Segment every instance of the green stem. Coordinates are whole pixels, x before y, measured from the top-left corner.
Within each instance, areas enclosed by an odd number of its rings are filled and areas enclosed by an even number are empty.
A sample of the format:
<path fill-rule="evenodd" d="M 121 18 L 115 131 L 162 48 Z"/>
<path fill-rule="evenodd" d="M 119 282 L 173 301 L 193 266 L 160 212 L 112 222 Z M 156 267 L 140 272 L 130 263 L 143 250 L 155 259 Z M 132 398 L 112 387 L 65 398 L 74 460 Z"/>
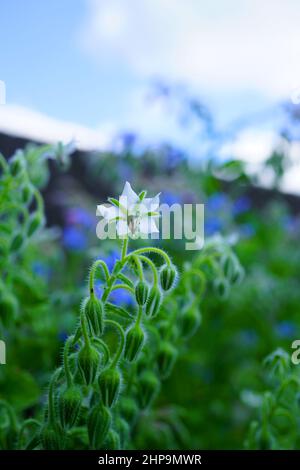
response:
<path fill-rule="evenodd" d="M 101 267 L 104 273 L 106 281 L 107 283 L 109 280 L 110 276 L 108 268 L 106 264 L 103 260 L 98 260 L 94 262 L 91 268 L 89 278 L 89 285 L 90 295 L 93 296 L 94 296 L 94 280 L 96 271 L 98 267 Z"/>
<path fill-rule="evenodd" d="M 169 266 L 171 265 L 171 261 L 169 257 L 164 251 L 159 248 L 153 247 L 144 247 L 146 248 L 141 248 L 134 251 L 130 253 L 127 257 L 127 258 L 133 255 L 137 255 L 145 253 L 154 253 L 158 254 L 163 257 L 167 265 Z"/>
<path fill-rule="evenodd" d="M 84 314 L 82 312 L 81 317 L 81 327 L 84 339 L 85 345 L 89 348 L 91 346 L 90 339 L 88 335 L 86 323 L 86 319 Z"/>
<path fill-rule="evenodd" d="M 72 384 L 73 380 L 72 375 L 70 370 L 69 361 L 69 354 L 70 348 L 73 342 L 74 338 L 74 336 L 70 336 L 66 341 L 64 348 L 63 357 L 64 368 L 67 382 L 68 389 Z"/>
<path fill-rule="evenodd" d="M 127 254 L 128 242 L 128 238 L 124 238 L 122 242 L 121 260 L 123 262 Z"/>
<path fill-rule="evenodd" d="M 118 349 L 112 362 L 110 367 L 112 368 L 116 366 L 123 352 L 124 347 L 125 343 L 125 335 L 123 330 L 120 324 L 115 321 L 111 320 L 105 320 L 105 323 L 115 327 L 119 332 L 121 341 Z"/>
<path fill-rule="evenodd" d="M 138 313 L 136 321 L 136 324 L 139 325 L 141 321 L 143 311 L 142 306 L 139 306 Z"/>
<path fill-rule="evenodd" d="M 135 292 L 133 288 L 126 284 L 114 284 L 116 285 L 112 286 L 111 291 L 118 289 L 125 289 L 129 291 L 130 293 L 134 294 Z"/>
<path fill-rule="evenodd" d="M 102 347 L 102 348 L 105 353 L 105 366 L 109 361 L 110 357 L 110 353 L 108 348 L 105 342 L 99 338 L 96 338 L 96 337 L 92 340 L 94 341 Z"/>
<path fill-rule="evenodd" d="M 10 422 L 10 424 L 13 430 L 17 432 L 18 426 L 16 415 L 14 410 L 11 406 L 10 404 L 3 400 L 0 400 L 0 407 L 2 407 L 6 409 Z"/>
<path fill-rule="evenodd" d="M 40 427 L 40 422 L 35 419 L 30 418 L 28 419 L 22 423 L 19 433 L 18 440 L 18 446 L 20 450 L 22 447 L 22 441 L 24 432 L 26 428 L 26 427 L 34 425 L 35 426 Z"/>
<path fill-rule="evenodd" d="M 141 260 L 149 265 L 152 271 L 153 275 L 154 286 L 158 284 L 158 273 L 155 265 L 148 257 L 141 255 L 139 256 Z"/>
<path fill-rule="evenodd" d="M 143 270 L 142 265 L 138 257 L 139 256 L 133 255 L 132 257 L 137 267 L 138 275 L 140 281 L 144 280 L 143 279 Z"/>
<path fill-rule="evenodd" d="M 53 374 L 50 381 L 48 395 L 48 421 L 50 425 L 55 426 L 55 414 L 54 393 L 54 387 L 55 383 L 61 372 L 61 368 L 58 368 Z"/>

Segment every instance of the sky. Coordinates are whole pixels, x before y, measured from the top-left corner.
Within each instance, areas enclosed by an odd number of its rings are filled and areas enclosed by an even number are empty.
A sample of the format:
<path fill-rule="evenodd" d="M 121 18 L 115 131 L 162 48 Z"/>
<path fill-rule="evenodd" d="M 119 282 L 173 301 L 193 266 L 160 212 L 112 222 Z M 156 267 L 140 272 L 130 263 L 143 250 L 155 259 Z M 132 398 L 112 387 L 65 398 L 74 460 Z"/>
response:
<path fill-rule="evenodd" d="M 43 136 L 51 140 L 75 137 L 82 148 L 105 147 L 119 131 L 136 132 L 147 141 L 169 140 L 192 151 L 197 148 L 197 137 L 179 125 L 176 116 L 159 100 L 151 102 L 147 98 L 152 85 L 157 79 L 171 85 L 182 84 L 211 107 L 219 126 L 224 128 L 237 118 L 268 111 L 268 119 L 256 122 L 234 142 L 234 149 L 255 159 L 272 147 L 278 123 L 278 102 L 298 100 L 300 93 L 300 3 L 296 0 L 178 0 L 52 0 L 44 3 L 39 0 L 11 0 L 0 2 L 0 79 L 6 84 L 6 105 L 0 105 L 0 129 L 9 131 L 13 129 L 33 137 Z"/>

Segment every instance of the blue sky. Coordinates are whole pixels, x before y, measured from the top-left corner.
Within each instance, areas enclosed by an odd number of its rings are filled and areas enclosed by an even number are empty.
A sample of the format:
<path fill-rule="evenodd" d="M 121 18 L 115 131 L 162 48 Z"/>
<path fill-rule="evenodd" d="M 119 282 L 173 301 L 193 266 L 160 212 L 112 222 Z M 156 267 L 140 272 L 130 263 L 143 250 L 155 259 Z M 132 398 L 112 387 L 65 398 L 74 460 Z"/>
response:
<path fill-rule="evenodd" d="M 300 35 L 299 30 L 300 6 L 296 0 L 279 1 L 234 0 L 141 0 L 53 0 L 46 2 L 38 0 L 12 0 L 0 3 L 0 79 L 6 81 L 7 105 L 2 111 L 4 123 L 15 123 L 27 130 L 31 123 L 34 128 L 53 127 L 52 138 L 60 126 L 50 119 L 75 123 L 97 134 L 112 135 L 119 130 L 136 130 L 147 139 L 172 140 L 180 145 L 194 147 L 196 141 L 184 130 L 180 129 L 174 116 L 160 102 L 152 106 L 144 99 L 153 79 L 162 79 L 168 83 L 184 83 L 205 101 L 212 109 L 220 125 L 225 125 L 233 119 L 271 108 L 284 99 L 289 99 L 292 90 L 300 86 Z M 265 144 L 270 146 L 271 132 L 277 125 L 275 118 L 265 122 L 256 122 L 248 140 L 257 132 L 257 139 L 265 139 Z"/>

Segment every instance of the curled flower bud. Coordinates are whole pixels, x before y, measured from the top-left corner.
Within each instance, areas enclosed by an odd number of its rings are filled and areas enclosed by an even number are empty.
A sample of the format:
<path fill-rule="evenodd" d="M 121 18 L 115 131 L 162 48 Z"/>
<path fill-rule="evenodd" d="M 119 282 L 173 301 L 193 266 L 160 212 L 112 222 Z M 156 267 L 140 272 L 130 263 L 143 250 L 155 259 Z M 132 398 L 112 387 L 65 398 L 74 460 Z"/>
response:
<path fill-rule="evenodd" d="M 11 174 L 14 176 L 18 176 L 21 172 L 23 170 L 23 166 L 22 162 L 20 158 L 13 158 L 15 159 L 11 160 Z"/>
<path fill-rule="evenodd" d="M 92 448 L 96 449 L 102 445 L 106 438 L 111 424 L 111 415 L 109 411 L 106 407 L 101 404 L 94 406 L 89 414 L 87 420 L 87 426 L 89 441 Z"/>
<path fill-rule="evenodd" d="M 91 330 L 96 336 L 102 335 L 104 330 L 104 309 L 102 301 L 98 299 L 93 295 L 88 299 L 86 301 L 84 307 L 84 312 Z"/>
<path fill-rule="evenodd" d="M 135 360 L 138 356 L 144 344 L 145 336 L 143 331 L 139 324 L 135 324 L 127 330 L 125 342 L 124 356 L 127 360 L 131 362 Z"/>
<path fill-rule="evenodd" d="M 149 292 L 148 285 L 143 281 L 139 281 L 136 286 L 135 289 L 135 295 L 137 303 L 141 306 L 145 304 L 147 300 L 148 296 L 148 290 Z"/>
<path fill-rule="evenodd" d="M 43 447 L 46 450 L 63 450 L 65 447 L 66 440 L 66 436 L 62 429 L 58 426 L 55 426 L 55 428 L 51 425 L 47 423 L 42 429 L 41 431 L 41 435 L 40 436 Z"/>
<path fill-rule="evenodd" d="M 98 380 L 99 387 L 101 395 L 102 401 L 105 406 L 112 407 L 116 401 L 120 390 L 121 382 L 121 376 L 118 370 L 114 368 L 109 367 L 100 373 Z"/>
<path fill-rule="evenodd" d="M 174 286 L 176 278 L 177 273 L 175 268 L 173 265 L 169 266 L 167 265 L 163 265 L 160 271 L 160 280 L 163 290 L 167 291 L 171 289 Z"/>
<path fill-rule="evenodd" d="M 179 319 L 182 336 L 187 338 L 188 337 L 192 336 L 196 331 L 200 325 L 201 321 L 201 314 L 199 310 L 198 311 L 196 307 L 192 308 L 192 307 L 186 311 L 182 313 Z"/>
<path fill-rule="evenodd" d="M 226 254 L 222 256 L 221 263 L 223 270 L 225 278 L 232 284 L 234 284 L 238 283 L 241 279 L 243 275 L 243 271 L 236 256 L 232 254 Z"/>
<path fill-rule="evenodd" d="M 22 200 L 24 204 L 29 204 L 32 198 L 32 187 L 28 184 L 26 184 L 22 189 Z"/>
<path fill-rule="evenodd" d="M 162 295 L 160 290 L 157 286 L 153 286 L 150 291 L 146 305 L 146 309 L 145 310 L 146 314 L 150 317 L 155 317 L 159 311 L 162 301 Z"/>
<path fill-rule="evenodd" d="M 138 400 L 141 408 L 143 409 L 148 408 L 156 396 L 159 390 L 160 385 L 158 380 L 155 374 L 151 371 L 144 371 L 140 377 L 138 383 Z"/>
<path fill-rule="evenodd" d="M 160 375 L 163 379 L 167 378 L 170 374 L 174 365 L 177 356 L 177 352 L 176 350 L 170 342 L 164 341 L 160 346 L 157 356 L 157 364 Z"/>
<path fill-rule="evenodd" d="M 82 398 L 80 390 L 77 386 L 73 385 L 64 389 L 58 398 L 58 410 L 61 423 L 64 429 L 65 428 L 73 427 L 76 423 L 80 413 Z"/>
<path fill-rule="evenodd" d="M 96 348 L 92 346 L 84 345 L 78 354 L 78 368 L 81 375 L 84 381 L 88 386 L 94 383 L 96 376 L 100 363 L 100 356 Z"/>

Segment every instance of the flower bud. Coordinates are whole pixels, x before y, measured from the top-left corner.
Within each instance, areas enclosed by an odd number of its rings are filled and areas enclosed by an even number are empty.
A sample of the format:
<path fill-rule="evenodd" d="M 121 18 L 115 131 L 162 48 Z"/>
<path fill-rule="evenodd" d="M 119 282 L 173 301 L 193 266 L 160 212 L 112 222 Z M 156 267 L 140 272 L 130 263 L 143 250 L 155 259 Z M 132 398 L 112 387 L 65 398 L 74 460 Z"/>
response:
<path fill-rule="evenodd" d="M 162 301 L 162 295 L 160 290 L 157 286 L 153 286 L 150 291 L 146 305 L 145 311 L 147 316 L 151 317 L 155 317 L 159 311 Z"/>
<path fill-rule="evenodd" d="M 100 356 L 96 348 L 90 346 L 84 345 L 78 354 L 78 368 L 81 375 L 86 385 L 90 385 L 94 383 L 96 376 L 100 363 Z"/>
<path fill-rule="evenodd" d="M 32 196 L 32 188 L 29 184 L 25 184 L 22 189 L 22 200 L 24 204 L 29 204 L 31 200 Z"/>
<path fill-rule="evenodd" d="M 176 278 L 177 273 L 175 268 L 174 265 L 168 266 L 169 265 L 165 265 L 161 268 L 160 275 L 160 280 L 163 290 L 167 291 L 171 289 L 174 286 Z"/>
<path fill-rule="evenodd" d="M 43 224 L 43 219 L 42 215 L 38 212 L 37 212 L 30 217 L 29 223 L 27 231 L 27 234 L 29 237 L 33 235 Z"/>
<path fill-rule="evenodd" d="M 46 424 L 41 431 L 41 441 L 45 450 L 63 450 L 65 447 L 66 440 L 66 436 L 62 429 L 60 427 L 56 426 L 55 428 L 50 425 L 51 424 Z"/>
<path fill-rule="evenodd" d="M 112 407 L 116 401 L 120 390 L 121 382 L 121 376 L 118 370 L 114 368 L 109 367 L 100 373 L 98 380 L 99 387 L 101 395 L 102 401 L 105 406 Z"/>
<path fill-rule="evenodd" d="M 76 424 L 81 408 L 82 398 L 79 387 L 72 385 L 72 386 L 62 391 L 58 398 L 58 410 L 61 423 L 63 428 L 67 428 L 72 427 Z"/>
<path fill-rule="evenodd" d="M 24 238 L 22 234 L 21 233 L 17 233 L 14 237 L 11 243 L 10 247 L 10 251 L 18 251 L 22 245 L 24 241 Z"/>
<path fill-rule="evenodd" d="M 124 354 L 125 359 L 131 362 L 135 360 L 139 354 L 142 348 L 144 343 L 145 337 L 144 333 L 142 329 L 139 324 L 135 324 L 129 328 L 126 334 Z"/>
<path fill-rule="evenodd" d="M 136 417 L 138 412 L 138 407 L 136 402 L 133 398 L 129 397 L 122 397 L 119 403 L 120 412 L 122 416 L 127 422 L 132 423 Z"/>
<path fill-rule="evenodd" d="M 111 424 L 111 415 L 109 411 L 106 407 L 101 404 L 94 406 L 89 414 L 87 420 L 87 426 L 89 441 L 92 448 L 96 449 L 102 445 L 106 438 Z"/>
<path fill-rule="evenodd" d="M 145 304 L 147 300 L 148 296 L 148 290 L 149 292 L 148 286 L 144 281 L 140 281 L 136 284 L 135 291 L 135 295 L 137 303 L 141 306 Z"/>
<path fill-rule="evenodd" d="M 227 280 L 224 278 L 219 278 L 214 280 L 214 287 L 218 294 L 221 298 L 225 298 L 228 294 L 229 286 Z"/>
<path fill-rule="evenodd" d="M 192 336 L 196 331 L 200 325 L 201 321 L 201 314 L 199 310 L 195 307 L 194 308 L 190 308 L 186 311 L 182 313 L 179 320 L 180 320 L 180 325 L 182 336 L 187 338 L 188 337 Z"/>
<path fill-rule="evenodd" d="M 14 176 L 16 176 L 20 174 L 23 168 L 23 165 L 20 159 L 19 158 L 15 158 L 11 160 L 11 168 L 10 166 L 11 174 Z"/>
<path fill-rule="evenodd" d="M 128 425 L 127 421 L 120 417 L 117 417 L 115 421 L 115 423 L 116 429 L 119 434 L 120 442 L 120 448 L 123 449 L 125 448 L 127 443 L 129 439 L 130 431 L 129 425 Z"/>
<path fill-rule="evenodd" d="M 160 346 L 157 357 L 157 362 L 158 368 L 160 375 L 163 379 L 167 378 L 170 374 L 174 365 L 177 355 L 177 350 L 173 347 L 171 343 L 164 341 Z"/>
<path fill-rule="evenodd" d="M 92 295 L 88 300 L 87 298 L 84 308 L 84 312 L 88 322 L 91 331 L 97 336 L 102 336 L 104 329 L 104 309 L 103 302 Z"/>
<path fill-rule="evenodd" d="M 119 435 L 115 430 L 111 429 L 108 433 L 107 438 L 105 442 L 105 449 L 112 450 L 119 450 L 120 448 L 120 439 Z"/>
<path fill-rule="evenodd" d="M 155 374 L 151 371 L 146 371 L 139 377 L 138 384 L 138 393 L 137 397 L 141 408 L 144 409 L 148 408 L 156 396 L 159 390 L 160 384 Z"/>

